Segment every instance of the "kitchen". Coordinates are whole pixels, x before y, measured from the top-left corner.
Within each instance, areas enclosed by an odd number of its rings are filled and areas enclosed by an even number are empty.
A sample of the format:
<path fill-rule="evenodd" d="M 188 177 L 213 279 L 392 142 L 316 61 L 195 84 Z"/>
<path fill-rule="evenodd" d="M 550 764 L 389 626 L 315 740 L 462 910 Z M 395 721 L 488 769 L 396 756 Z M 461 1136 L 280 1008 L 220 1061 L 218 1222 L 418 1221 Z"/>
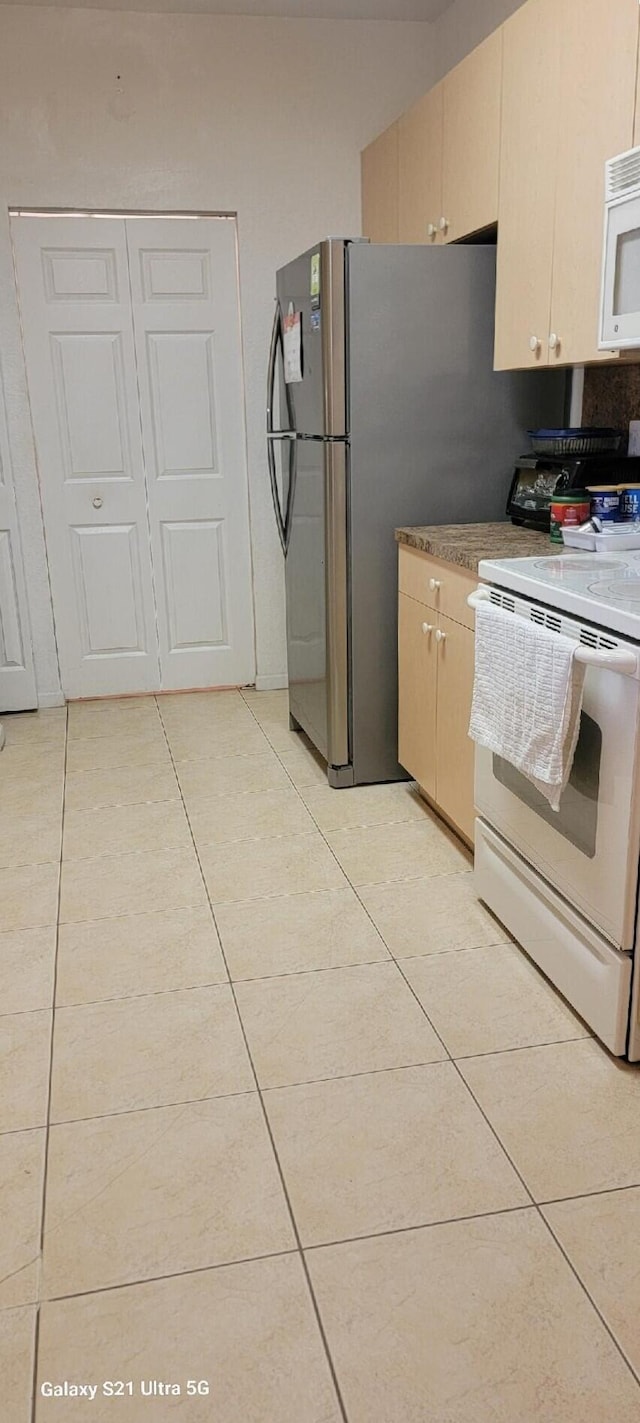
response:
<path fill-rule="evenodd" d="M 2 6 L 5 228 L 3 232 L 3 469 L 13 473 L 20 567 L 15 579 L 40 711 L 5 715 L 0 791 L 4 815 L 0 947 L 9 1071 L 0 1120 L 0 1190 L 11 1234 L 1 1239 L 0 1352 L 12 1423 L 65 1415 L 45 1390 L 67 1378 L 99 1385 L 90 1416 L 111 1414 L 102 1381 L 123 1380 L 120 1414 L 138 1423 L 140 1380 L 174 1379 L 184 1419 L 368 1420 L 637 1418 L 638 1069 L 626 1061 L 619 990 L 611 1052 L 585 1010 L 508 922 L 507 906 L 474 884 L 469 846 L 476 829 L 468 728 L 478 581 L 509 598 L 502 564 L 513 556 L 560 563 L 546 531 L 513 526 L 505 511 L 517 464 L 533 454 L 526 431 L 543 425 L 627 428 L 640 414 L 636 366 L 597 347 L 605 162 L 635 144 L 638 6 L 539 1 L 422 6 L 406 2 L 396 23 L 381 4 L 351 4 L 349 19 L 304 19 Z M 223 224 L 237 224 L 238 307 L 246 382 L 246 466 L 235 464 L 250 538 L 254 640 L 229 690 L 189 692 L 150 677 L 144 695 L 66 694 L 55 640 L 66 626 L 46 583 L 55 502 L 40 512 L 29 403 L 51 411 L 34 376 L 44 297 L 61 301 L 82 245 L 117 251 L 90 326 L 87 302 L 64 337 L 98 333 L 115 272 L 132 391 L 138 374 L 144 479 L 153 447 L 145 423 L 160 365 L 143 365 L 154 340 L 199 335 L 186 300 L 201 292 L 184 252 L 204 249 Z M 304 300 L 284 293 L 290 383 L 274 378 L 271 434 L 290 434 L 275 395 L 300 400 L 313 316 L 323 338 L 327 314 L 323 232 L 373 238 L 353 247 L 363 345 L 382 371 L 366 282 L 385 293 L 389 357 L 416 372 L 411 298 L 392 285 L 393 250 L 410 243 L 416 272 L 433 256 L 442 272 L 498 266 L 483 286 L 482 374 L 466 365 L 464 508 L 447 511 L 455 469 L 435 500 L 420 499 L 417 465 L 409 508 L 386 509 L 387 553 L 364 536 L 354 571 L 360 590 L 359 655 L 381 666 L 378 612 L 367 628 L 366 600 L 385 579 L 384 631 L 395 638 L 399 592 L 416 614 L 400 644 L 400 767 L 376 776 L 341 754 L 327 784 L 326 737 L 346 704 L 338 697 L 318 726 L 317 641 L 308 636 L 316 569 L 318 448 L 337 474 L 348 427 L 300 425 L 270 480 L 263 415 L 276 273 L 304 252 Z M 287 469 L 310 500 L 300 508 L 293 614 L 302 674 L 287 694 L 283 537 L 287 537 Z M 616 837 L 614 858 L 596 862 L 609 940 L 620 927 L 628 834 L 607 791 L 601 819 Z M 86 528 L 107 528 L 115 463 L 85 483 Z M 379 681 L 395 699 L 395 672 L 357 683 L 359 747 L 374 732 Z M 629 748 L 635 679 L 587 671 L 584 709 L 600 716 L 599 680 L 620 684 Z M 382 456 L 362 385 L 360 467 Z M 184 402 L 167 434 L 186 442 L 189 386 L 174 363 L 171 387 Z M 603 758 L 600 785 L 630 792 L 628 748 L 623 762 Z M 193 470 L 216 470 L 203 422 L 187 451 Z M 24 257 L 41 220 L 51 225 L 40 244 L 61 266 Z M 440 292 L 462 322 L 463 284 L 447 275 Z M 524 375 L 549 390 L 513 414 Z M 355 493 L 362 529 L 377 516 L 364 483 Z M 529 604 L 558 614 L 540 572 Z M 428 398 L 420 412 L 447 425 L 455 408 Z M 188 471 L 166 444 L 160 479 Z M 151 248 L 176 288 L 153 288 Z M 415 684 L 427 642 L 440 662 Z M 186 617 L 187 558 L 175 606 Z M 192 659 L 194 634 L 170 617 Z M 94 438 L 77 400 L 75 431 Z M 405 312 L 399 337 L 388 320 L 396 305 Z M 180 531 L 191 511 L 162 515 Z M 222 516 L 212 505 L 201 516 L 207 530 Z M 628 622 L 609 637 L 635 644 Z M 406 464 L 391 475 L 401 497 Z M 360 223 L 359 150 L 365 151 Z"/>

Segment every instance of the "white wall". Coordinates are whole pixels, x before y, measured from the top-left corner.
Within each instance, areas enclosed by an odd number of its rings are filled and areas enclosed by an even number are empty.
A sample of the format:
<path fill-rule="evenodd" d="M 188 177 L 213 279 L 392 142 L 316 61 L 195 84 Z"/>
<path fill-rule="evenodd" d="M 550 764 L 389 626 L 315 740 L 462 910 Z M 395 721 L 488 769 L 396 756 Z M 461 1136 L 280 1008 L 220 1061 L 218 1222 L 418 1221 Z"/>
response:
<path fill-rule="evenodd" d="M 59 683 L 10 249 L 8 207 L 238 211 L 259 674 L 263 679 L 283 677 L 286 663 L 281 556 L 271 508 L 264 449 L 264 388 L 275 268 L 326 234 L 359 233 L 359 149 L 430 85 L 433 79 L 432 26 L 412 23 L 326 22 L 1 6 L 0 20 L 0 364 L 4 372 L 40 699 L 55 696 Z"/>
<path fill-rule="evenodd" d="M 525 0 L 454 0 L 454 2 L 432 26 L 434 38 L 434 79 L 439 79 L 500 25 L 522 4 Z"/>

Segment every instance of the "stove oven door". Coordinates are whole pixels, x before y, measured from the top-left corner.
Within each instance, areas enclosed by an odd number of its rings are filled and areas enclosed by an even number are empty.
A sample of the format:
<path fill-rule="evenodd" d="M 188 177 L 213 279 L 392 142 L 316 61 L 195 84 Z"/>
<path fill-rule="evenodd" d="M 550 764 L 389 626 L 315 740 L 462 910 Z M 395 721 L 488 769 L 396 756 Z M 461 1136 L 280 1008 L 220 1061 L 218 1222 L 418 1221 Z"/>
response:
<path fill-rule="evenodd" d="M 554 812 L 540 793 L 511 764 L 481 747 L 476 747 L 476 806 L 480 815 L 615 946 L 628 952 L 633 947 L 640 836 L 640 793 L 637 764 L 640 684 L 636 676 L 607 669 L 602 665 L 588 665 L 579 739 L 570 781 L 562 797 L 559 812 Z M 617 639 L 619 649 L 632 647 Z"/>

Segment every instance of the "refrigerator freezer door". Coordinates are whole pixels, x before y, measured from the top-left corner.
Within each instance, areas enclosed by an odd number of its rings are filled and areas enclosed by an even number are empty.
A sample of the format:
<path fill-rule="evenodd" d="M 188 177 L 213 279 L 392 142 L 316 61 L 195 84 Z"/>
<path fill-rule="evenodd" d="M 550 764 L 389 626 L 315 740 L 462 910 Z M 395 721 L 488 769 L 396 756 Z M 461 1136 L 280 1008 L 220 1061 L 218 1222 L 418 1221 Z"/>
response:
<path fill-rule="evenodd" d="M 345 257 L 347 246 L 343 240 L 326 239 L 277 273 L 277 294 L 283 318 L 290 314 L 300 314 L 302 331 L 302 379 L 288 384 L 287 390 L 292 412 L 293 427 L 299 434 L 320 438 L 328 437 L 343 438 L 347 431 L 345 371 Z"/>
<path fill-rule="evenodd" d="M 347 783 L 350 775 L 342 770 L 349 763 L 349 701 L 347 647 L 347 442 L 300 439 L 297 443 L 297 468 L 286 569 L 287 627 L 290 712 L 328 762 L 330 780 Z"/>

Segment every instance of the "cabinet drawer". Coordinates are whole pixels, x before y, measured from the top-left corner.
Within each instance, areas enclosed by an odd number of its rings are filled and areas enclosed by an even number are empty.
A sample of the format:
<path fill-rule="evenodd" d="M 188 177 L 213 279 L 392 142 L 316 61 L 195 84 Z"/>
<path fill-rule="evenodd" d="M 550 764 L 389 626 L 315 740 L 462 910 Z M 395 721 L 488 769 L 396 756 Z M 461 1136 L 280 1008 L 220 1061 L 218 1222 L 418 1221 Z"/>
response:
<path fill-rule="evenodd" d="M 402 544 L 399 550 L 399 589 L 403 593 L 435 611 L 439 612 L 470 629 L 475 628 L 474 613 L 467 605 L 467 598 L 477 585 L 477 577 L 470 572 Z"/>

